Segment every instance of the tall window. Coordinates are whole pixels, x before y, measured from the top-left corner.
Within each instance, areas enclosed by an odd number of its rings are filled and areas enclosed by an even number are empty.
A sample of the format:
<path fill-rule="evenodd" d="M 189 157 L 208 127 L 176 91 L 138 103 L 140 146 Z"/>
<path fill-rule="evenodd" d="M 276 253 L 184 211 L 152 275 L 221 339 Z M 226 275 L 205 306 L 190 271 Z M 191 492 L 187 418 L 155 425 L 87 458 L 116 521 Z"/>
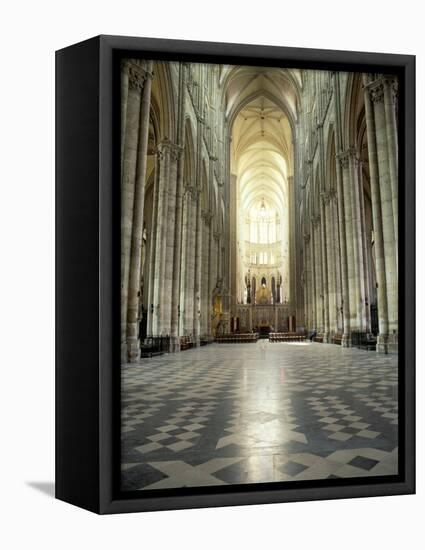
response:
<path fill-rule="evenodd" d="M 251 209 L 248 227 L 249 227 L 249 231 L 247 231 L 249 242 L 256 244 L 274 244 L 278 239 L 278 231 L 277 224 L 278 220 L 275 211 L 267 205 L 264 198 L 262 198 L 259 204 Z"/>

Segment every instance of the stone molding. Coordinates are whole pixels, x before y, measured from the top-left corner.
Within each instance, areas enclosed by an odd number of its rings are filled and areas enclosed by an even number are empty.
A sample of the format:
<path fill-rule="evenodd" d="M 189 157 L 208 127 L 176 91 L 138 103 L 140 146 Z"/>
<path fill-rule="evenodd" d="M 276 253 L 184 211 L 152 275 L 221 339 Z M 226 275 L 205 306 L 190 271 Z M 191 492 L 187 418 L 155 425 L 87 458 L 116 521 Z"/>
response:
<path fill-rule="evenodd" d="M 193 185 L 189 184 L 185 184 L 184 189 L 185 194 L 186 196 L 190 196 L 193 201 L 196 202 L 199 200 L 200 193 L 200 189 Z"/>
<path fill-rule="evenodd" d="M 336 155 L 337 159 L 339 160 L 340 164 L 343 169 L 347 169 L 349 165 L 349 161 L 351 157 L 356 163 L 358 160 L 357 152 L 355 148 L 353 147 L 349 147 L 348 149 Z"/>
<path fill-rule="evenodd" d="M 326 206 L 329 205 L 331 199 L 330 194 L 329 192 L 322 192 L 320 195 L 323 203 L 325 207 Z"/>
<path fill-rule="evenodd" d="M 211 221 L 213 217 L 213 214 L 210 212 L 206 211 L 202 211 L 201 213 L 201 217 L 206 225 L 209 226 L 211 225 Z"/>
<path fill-rule="evenodd" d="M 393 104 L 397 104 L 398 100 L 399 91 L 398 80 L 392 76 L 388 75 L 389 76 L 384 77 L 384 85 L 390 93 L 389 92 L 389 96 Z"/>
<path fill-rule="evenodd" d="M 143 88 L 146 77 L 144 73 L 139 69 L 137 69 L 133 66 L 129 66 L 128 71 L 128 75 L 129 89 L 135 90 L 141 92 Z"/>
<path fill-rule="evenodd" d="M 371 97 L 372 101 L 377 104 L 378 103 L 382 103 L 384 99 L 384 86 L 383 84 L 380 80 L 379 83 L 370 89 Z"/>
<path fill-rule="evenodd" d="M 312 224 L 314 228 L 317 228 L 320 222 L 320 215 L 316 215 L 318 216 L 312 216 L 311 219 Z"/>
<path fill-rule="evenodd" d="M 183 152 L 183 148 L 173 142 L 167 138 L 163 138 L 165 139 L 159 143 L 156 147 L 154 151 L 157 156 L 159 160 L 162 160 L 166 151 L 168 151 L 173 161 L 177 161 L 180 156 Z"/>
<path fill-rule="evenodd" d="M 329 197 L 331 201 L 332 201 L 337 198 L 337 192 L 335 187 L 330 187 L 329 192 Z"/>

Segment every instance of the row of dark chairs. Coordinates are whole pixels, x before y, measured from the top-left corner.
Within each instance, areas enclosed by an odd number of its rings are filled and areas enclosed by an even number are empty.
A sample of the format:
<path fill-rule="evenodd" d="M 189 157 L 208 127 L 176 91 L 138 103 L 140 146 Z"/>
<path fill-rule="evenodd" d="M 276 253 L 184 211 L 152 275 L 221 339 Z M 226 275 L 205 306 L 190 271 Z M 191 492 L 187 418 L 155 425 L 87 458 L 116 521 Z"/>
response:
<path fill-rule="evenodd" d="M 361 349 L 372 350 L 376 350 L 376 337 L 365 332 L 356 331 L 352 331 L 350 337 L 351 335 L 351 345 Z M 342 345 L 342 333 L 335 333 L 331 339 L 332 343 L 338 345 Z M 314 339 L 315 342 L 323 343 L 323 336 L 317 335 Z"/>
<path fill-rule="evenodd" d="M 269 341 L 272 342 L 278 342 L 299 341 L 303 341 L 306 339 L 306 335 L 304 334 L 285 332 L 275 332 L 273 333 L 269 333 Z"/>
<path fill-rule="evenodd" d="M 258 341 L 258 333 L 240 333 L 242 334 L 234 333 L 230 333 L 228 334 L 224 334 L 216 335 L 215 341 L 219 343 L 252 343 Z"/>
<path fill-rule="evenodd" d="M 180 338 L 180 350 L 186 350 L 191 348 L 194 347 L 194 343 L 191 336 L 184 336 Z M 212 341 L 210 339 L 204 338 L 201 337 L 200 342 L 200 346 L 204 346 L 209 344 Z"/>
<path fill-rule="evenodd" d="M 193 347 L 193 343 L 192 338 L 191 336 L 182 336 L 180 339 L 180 350 L 185 350 L 189 349 Z"/>
<path fill-rule="evenodd" d="M 342 343 L 342 335 L 341 333 L 337 333 L 333 335 L 332 339 L 332 343 L 333 343 L 337 345 L 341 345 Z"/>
<path fill-rule="evenodd" d="M 377 342 L 376 337 L 372 335 L 365 332 L 355 331 L 351 331 L 351 345 L 360 349 L 364 349 L 370 351 L 376 350 L 376 346 Z"/>
<path fill-rule="evenodd" d="M 155 355 L 160 355 L 169 351 L 170 345 L 170 336 L 160 336 L 158 337 L 146 337 L 143 344 L 140 346 L 141 350 L 141 357 L 151 357 Z"/>

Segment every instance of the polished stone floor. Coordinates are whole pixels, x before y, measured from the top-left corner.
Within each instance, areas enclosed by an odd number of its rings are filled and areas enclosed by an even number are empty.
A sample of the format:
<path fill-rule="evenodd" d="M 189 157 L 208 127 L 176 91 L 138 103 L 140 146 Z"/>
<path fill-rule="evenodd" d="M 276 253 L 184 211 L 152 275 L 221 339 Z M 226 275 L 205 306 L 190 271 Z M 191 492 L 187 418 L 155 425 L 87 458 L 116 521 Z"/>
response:
<path fill-rule="evenodd" d="M 122 373 L 122 490 L 136 490 L 266 482 L 360 477 L 398 474 L 397 439 L 398 402 L 397 397 L 397 356 L 386 355 L 333 345 L 314 343 L 271 343 L 259 340 L 256 344 L 215 344 L 178 353 L 143 360 L 140 365 L 123 365 Z"/>

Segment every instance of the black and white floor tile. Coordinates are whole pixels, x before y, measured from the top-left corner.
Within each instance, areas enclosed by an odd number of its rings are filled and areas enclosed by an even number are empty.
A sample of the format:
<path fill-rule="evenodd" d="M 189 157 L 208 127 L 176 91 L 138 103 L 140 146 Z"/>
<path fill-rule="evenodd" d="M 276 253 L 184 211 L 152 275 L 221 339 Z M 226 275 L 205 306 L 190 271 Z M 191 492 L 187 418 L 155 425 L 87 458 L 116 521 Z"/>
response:
<path fill-rule="evenodd" d="M 272 343 L 260 341 L 256 344 L 214 344 L 180 353 L 145 359 L 138 365 L 124 365 L 122 369 L 122 490 L 136 490 L 281 481 L 392 475 L 398 473 L 398 442 L 397 355 L 385 355 L 332 345 L 304 343 Z"/>

